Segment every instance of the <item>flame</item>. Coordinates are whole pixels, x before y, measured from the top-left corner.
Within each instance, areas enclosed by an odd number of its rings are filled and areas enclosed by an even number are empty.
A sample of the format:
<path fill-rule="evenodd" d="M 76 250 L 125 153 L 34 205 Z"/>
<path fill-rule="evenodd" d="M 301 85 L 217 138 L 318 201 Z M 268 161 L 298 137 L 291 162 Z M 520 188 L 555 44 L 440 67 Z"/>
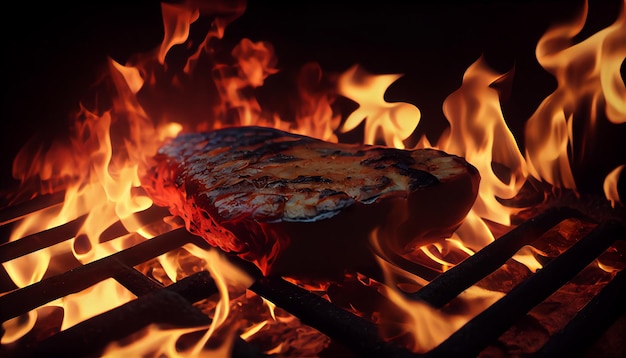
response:
<path fill-rule="evenodd" d="M 359 108 L 350 114 L 341 128 L 341 132 L 348 132 L 357 127 L 361 122 L 365 120 L 365 130 L 363 142 L 367 144 L 375 144 L 381 136 L 387 146 L 404 149 L 404 142 L 412 133 L 418 124 L 421 114 L 418 108 L 408 103 L 391 103 L 386 101 L 384 95 L 388 87 L 402 76 L 394 74 L 372 76 L 358 66 L 354 66 L 342 74 L 338 84 L 339 88 L 339 93 L 359 104 Z"/>
<path fill-rule="evenodd" d="M 4 267 L 19 288 L 39 281 L 54 268 L 49 266 L 52 259 L 69 252 L 83 265 L 116 252 L 111 243 L 99 244 L 101 233 L 119 220 L 130 232 L 134 232 L 140 225 L 132 215 L 137 212 L 147 209 L 152 203 L 150 199 L 132 189 L 139 186 L 138 169 L 146 159 L 140 155 L 149 155 L 155 152 L 158 144 L 152 138 L 154 131 L 133 102 L 118 101 L 112 110 L 99 115 L 82 107 L 77 117 L 70 147 L 60 149 L 60 153 L 72 153 L 68 156 L 54 157 L 46 169 L 51 169 L 51 173 L 71 173 L 62 175 L 73 179 L 65 186 L 65 199 L 62 207 L 52 207 L 32 215 L 19 222 L 11 234 L 10 241 L 17 240 L 27 235 L 58 226 L 86 215 L 84 222 L 74 237 L 67 241 L 4 263 Z M 79 294 L 70 295 L 51 305 L 60 305 L 65 312 L 62 329 L 127 301 L 131 298 L 105 281 Z M 123 130 L 130 138 L 119 138 L 114 130 Z M 129 122 L 124 123 L 117 116 L 128 116 Z M 128 87 L 117 87 L 121 92 L 130 91 Z M 86 304 L 86 302 L 99 302 L 96 304 Z M 41 178 L 46 179 L 45 170 Z M 119 66 L 111 65 L 112 70 Z M 94 294 L 99 300 L 94 300 Z"/>
<path fill-rule="evenodd" d="M 407 299 L 396 290 L 387 288 L 386 293 L 403 313 L 400 322 L 393 322 L 392 326 L 402 326 L 402 332 L 409 333 L 411 343 L 408 348 L 417 353 L 426 353 L 440 344 L 472 318 L 501 298 L 504 294 L 500 292 L 488 291 L 474 286 L 461 293 L 457 299 L 468 309 L 460 312 L 448 311 L 437 309 L 421 301 Z M 388 323 L 384 321 L 387 317 L 383 316 L 383 324 Z M 386 333 L 383 328 L 383 335 Z"/>
<path fill-rule="evenodd" d="M 544 68 L 554 75 L 559 83 L 555 92 L 545 99 L 526 124 L 526 157 L 522 154 L 514 137 L 507 125 L 500 104 L 500 95 L 496 86 L 514 75 L 513 71 L 503 74 L 494 73 L 481 57 L 468 68 L 463 78 L 462 86 L 444 100 L 443 110 L 450 125 L 434 147 L 463 157 L 475 166 L 481 174 L 479 196 L 463 224 L 450 239 L 418 248 L 413 259 L 421 256 L 438 265 L 442 272 L 459 263 L 451 257 L 470 255 L 495 239 L 484 220 L 510 226 L 512 216 L 523 209 L 508 207 L 500 203 L 499 199 L 510 199 L 517 195 L 530 175 L 548 182 L 556 188 L 576 189 L 568 153 L 574 140 L 573 119 L 582 108 L 591 108 L 583 117 L 590 119 L 590 131 L 584 141 L 595 138 L 593 130 L 598 111 L 603 107 L 609 121 L 616 124 L 623 123 L 626 116 L 626 90 L 621 79 L 620 67 L 626 54 L 626 12 L 622 11 L 615 23 L 578 44 L 570 45 L 571 39 L 582 30 L 587 13 L 587 3 L 575 23 L 553 27 L 544 35 L 537 46 L 537 58 Z M 404 104 L 388 103 L 383 99 L 387 89 L 400 75 L 357 75 L 357 68 L 353 67 L 344 73 L 339 83 L 340 93 L 358 103 L 359 108 L 347 118 L 341 131 L 351 131 L 365 120 L 364 141 L 373 143 L 382 136 L 386 145 L 404 148 L 404 135 L 411 133 L 419 123 L 419 109 L 401 116 L 393 111 Z M 498 298 L 500 294 L 486 291 L 476 294 L 485 305 L 471 304 L 473 308 L 453 318 L 423 303 L 408 300 L 394 289 L 389 290 L 390 299 L 406 314 L 406 323 L 400 323 L 401 331 L 413 334 L 410 348 L 418 352 L 424 352 L 434 347 L 471 318 Z M 381 266 L 385 269 L 387 282 L 393 287 L 422 287 L 426 282 L 398 269 L 381 259 Z M 543 266 L 537 261 L 535 248 L 526 245 L 513 258 L 534 272 Z M 612 203 L 618 201 L 616 184 L 622 165 L 610 173 L 605 182 L 605 194 Z M 430 142 L 423 136 L 417 143 L 417 147 L 431 147 Z M 494 164 L 501 165 L 509 171 L 504 176 L 494 170 Z M 373 242 L 378 242 L 374 231 Z M 444 327 L 432 327 L 437 323 Z M 406 124 L 402 129 L 399 123 Z"/>
<path fill-rule="evenodd" d="M 262 86 L 266 78 L 277 71 L 274 67 L 276 59 L 273 54 L 273 49 L 272 45 L 264 42 L 254 43 L 248 39 L 244 39 L 233 49 L 232 54 L 237 60 L 237 64 L 232 67 L 220 66 L 218 70 L 222 81 L 220 89 L 221 103 L 237 111 L 239 115 L 236 125 L 251 125 L 259 122 L 261 115 L 261 107 L 257 100 L 244 91 L 248 88 L 254 88 Z M 219 122 L 215 124 L 218 128 L 225 124 Z M 229 74 L 234 70 L 234 75 Z"/>
<path fill-rule="evenodd" d="M 316 137 L 326 141 L 337 142 L 338 138 L 335 132 L 341 121 L 341 116 L 333 111 L 332 106 L 333 98 L 326 93 L 323 89 L 320 89 L 323 76 L 322 70 L 318 63 L 307 63 L 301 69 L 297 80 L 299 99 L 298 112 L 296 115 L 296 126 L 292 125 L 279 119 L 276 120 L 276 128 L 293 132 L 294 133 Z"/>
<path fill-rule="evenodd" d="M 223 326 L 230 313 L 230 291 L 238 289 L 244 289 L 252 285 L 252 278 L 229 262 L 222 253 L 217 250 L 205 250 L 194 245 L 188 244 L 181 248 L 187 253 L 182 256 L 196 258 L 193 262 L 196 270 L 205 270 L 211 273 L 219 292 L 220 299 L 215 306 L 212 320 L 210 325 L 186 329 L 162 327 L 155 325 L 146 328 L 147 333 L 142 337 L 127 345 L 122 345 L 116 341 L 107 347 L 104 356 L 116 356 L 128 354 L 133 355 L 155 350 L 152 354 L 156 356 L 164 355 L 169 357 L 198 356 L 228 356 L 233 344 L 235 325 L 226 328 L 231 331 L 230 338 L 216 349 L 207 350 L 205 348 L 209 340 L 219 328 Z M 181 277 L 190 274 L 189 270 L 185 270 L 180 264 L 183 260 L 177 255 L 170 255 L 166 254 L 159 257 L 159 261 L 169 277 L 175 282 Z M 202 333 L 191 347 L 181 350 L 177 345 L 178 340 L 183 336 L 192 333 Z"/>
<path fill-rule="evenodd" d="M 67 329 L 75 324 L 119 306 L 137 297 L 131 293 L 113 279 L 107 279 L 79 293 L 69 295 L 63 298 L 63 302 L 59 307 L 63 307 L 65 314 L 61 330 Z M 94 305 L 86 305 L 85 302 L 97 302 L 100 304 Z"/>
<path fill-rule="evenodd" d="M 510 226 L 510 216 L 517 211 L 499 203 L 496 198 L 512 198 L 518 193 L 527 176 L 525 162 L 514 137 L 507 126 L 500 105 L 500 97 L 498 91 L 491 87 L 495 82 L 501 81 L 512 73 L 501 75 L 491 71 L 482 56 L 468 68 L 463 78 L 462 86 L 446 98 L 443 105 L 443 110 L 450 124 L 449 130 L 443 134 L 437 145 L 441 150 L 464 157 L 479 170 L 481 177 L 478 199 L 472 209 L 479 217 Z M 493 163 L 502 164 L 511 171 L 507 183 L 494 172 Z"/>
<path fill-rule="evenodd" d="M 25 315 L 28 317 L 19 316 L 2 323 L 2 327 L 5 332 L 0 341 L 1 344 L 9 344 L 15 342 L 26 334 L 34 327 L 38 314 L 36 310 L 32 310 Z"/>
<path fill-rule="evenodd" d="M 192 333 L 201 332 L 208 327 L 178 328 L 174 328 L 162 327 L 156 324 L 152 324 L 145 328 L 141 337 L 131 344 L 126 345 L 116 342 L 114 342 L 108 346 L 102 356 L 107 357 L 132 356 L 143 356 L 147 355 L 157 357 L 177 357 L 182 356 L 205 357 L 229 357 L 234 340 L 234 334 L 231 339 L 215 349 L 203 349 L 204 341 L 202 340 L 186 351 L 181 352 L 177 345 L 180 337 Z"/>
<path fill-rule="evenodd" d="M 174 122 L 157 124 L 148 116 L 136 95 L 147 85 L 146 68 L 121 64 L 109 59 L 109 71 L 106 79 L 113 87 L 111 107 L 101 112 L 81 105 L 68 138 L 61 138 L 46 149 L 25 146 L 15 160 L 14 175 L 25 183 L 36 177 L 42 184 L 41 192 L 65 190 L 63 205 L 50 207 L 26 217 L 17 224 L 11 234 L 10 242 L 64 224 L 84 216 L 84 222 L 74 237 L 61 243 L 12 260 L 3 264 L 7 272 L 17 287 L 23 287 L 41 280 L 46 275 L 55 275 L 54 260 L 67 254 L 71 255 L 83 265 L 105 257 L 152 237 L 151 229 L 137 219 L 134 215 L 149 208 L 153 203 L 140 189 L 139 177 L 164 139 L 175 135 L 184 127 Z M 47 305 L 62 307 L 64 312 L 61 330 L 136 298 L 113 280 L 107 279 L 79 293 L 66 296 Z M 223 322 L 228 314 L 227 286 L 250 281 L 244 273 L 237 274 L 213 252 L 207 252 L 194 248 L 186 248 L 197 257 L 206 259 L 208 263 L 205 269 L 213 273 L 223 298 L 215 319 L 207 331 L 206 338 Z M 166 51 L 185 40 L 189 24 L 198 19 L 198 9 L 190 10 L 189 4 L 178 6 L 163 4 L 166 35 L 157 57 L 163 63 Z M 15 325 L 17 319 L 3 323 L 8 339 L 14 341 L 27 332 L 37 318 L 37 309 L 26 315 L 28 322 Z M 100 243 L 100 239 L 105 230 L 119 221 L 131 234 Z M 173 278 L 172 268 L 177 266 L 161 257 L 165 271 Z M 229 271 L 230 278 L 226 279 L 220 270 Z"/>
<path fill-rule="evenodd" d="M 572 150 L 576 139 L 573 129 L 574 121 L 581 117 L 588 120 L 581 141 L 584 155 L 586 147 L 590 147 L 597 136 L 595 131 L 599 112 L 603 110 L 610 123 L 618 124 L 626 122 L 626 91 L 621 76 L 620 67 L 626 55 L 626 3 L 622 4 L 622 10 L 613 24 L 578 43 L 574 43 L 574 37 L 579 34 L 585 24 L 589 5 L 585 2 L 583 9 L 575 19 L 568 23 L 555 26 L 547 31 L 537 44 L 536 53 L 537 59 L 542 66 L 556 78 L 558 84 L 556 90 L 544 100 L 526 123 L 525 137 L 526 141 L 526 156 L 530 173 L 535 177 L 558 187 L 576 190 L 576 183 L 569 163 L 574 160 Z"/>
<path fill-rule="evenodd" d="M 530 176 L 548 182 L 556 188 L 577 189 L 571 167 L 574 142 L 579 141 L 574 124 L 580 117 L 589 118 L 582 142 L 583 149 L 592 145 L 600 111 L 612 125 L 626 123 L 626 91 L 619 71 L 626 53 L 626 13 L 623 8 L 614 24 L 577 43 L 572 43 L 585 24 L 588 6 L 572 22 L 550 28 L 536 46 L 537 61 L 557 79 L 558 88 L 543 101 L 525 124 L 525 156 L 507 125 L 498 86 L 514 77 L 514 70 L 501 74 L 491 69 L 482 55 L 465 70 L 462 85 L 447 97 L 441 107 L 450 125 L 434 145 L 423 135 L 412 148 L 406 146 L 422 120 L 420 109 L 409 103 L 387 101 L 386 91 L 402 74 L 372 75 L 356 64 L 339 75 L 332 91 L 324 87 L 326 78 L 318 64 L 310 62 L 301 68 L 294 97 L 299 107 L 287 118 L 262 108 L 253 91 L 264 86 L 268 78 L 280 71 L 272 43 L 244 38 L 226 55 L 218 52 L 217 42 L 223 37 L 226 26 L 244 12 L 243 2 L 215 2 L 207 5 L 197 1 L 162 4 L 164 35 L 162 43 L 154 51 L 136 55 L 124 65 L 110 59 L 105 80 L 111 96 L 110 108 L 91 107 L 81 103 L 68 137 L 38 148 L 35 140 L 24 147 L 15 159 L 12 173 L 26 185 L 36 179 L 41 185 L 40 194 L 65 191 L 64 204 L 52 206 L 21 219 L 11 233 L 10 242 L 84 217 L 84 222 L 73 238 L 2 264 L 17 287 L 24 287 L 56 274 L 63 263 L 55 262 L 69 255 L 80 264 L 86 264 L 142 242 L 177 226 L 171 221 L 165 229 L 141 222 L 135 214 L 152 207 L 152 202 L 141 190 L 139 179 L 163 141 L 185 130 L 209 130 L 229 126 L 263 125 L 336 142 L 341 135 L 363 127 L 363 144 L 380 144 L 401 149 L 435 148 L 463 157 L 480 171 L 481 179 L 478 198 L 463 224 L 450 238 L 414 249 L 412 260 L 436 266 L 442 273 L 495 240 L 490 223 L 511 227 L 511 217 L 523 209 L 504 206 L 500 199 L 514 199 Z M 164 253 L 152 264 L 155 277 L 165 285 L 201 269 L 210 272 L 217 285 L 220 297 L 214 309 L 211 325 L 183 329 L 153 325 L 145 328 L 132 343 L 112 342 L 103 356 L 136 355 L 173 356 L 229 355 L 235 335 L 251 339 L 277 320 L 294 321 L 280 316 L 271 302 L 262 300 L 270 317 L 239 332 L 239 324 L 228 321 L 233 313 L 231 295 L 233 288 L 244 290 L 252 284 L 251 277 L 229 264 L 219 252 L 186 245 L 180 251 Z M 422 302 L 407 300 L 397 288 L 423 287 L 428 281 L 407 273 L 378 258 L 387 279 L 385 294 L 405 315 L 399 322 L 390 322 L 396 316 L 380 314 L 384 334 L 399 326 L 411 337 L 410 348 L 417 352 L 427 352 L 503 295 L 473 286 L 457 298 L 457 303 L 468 309 L 460 311 L 433 308 Z M 32 329 L 45 307 L 61 307 L 65 313 L 60 330 L 137 298 L 113 280 L 105 280 L 83 291 L 62 298 L 4 323 L 3 344 L 17 341 Z M 618 166 L 606 177 L 603 190 L 613 206 L 621 202 L 617 192 L 617 180 L 625 165 Z M 541 268 L 532 247 L 524 247 L 514 258 L 534 272 Z M 201 42 L 191 36 L 190 27 L 206 15 L 213 18 L 209 31 Z M 344 119 L 332 107 L 338 95 L 354 101 L 358 107 Z M 207 343 L 220 328 L 229 331 L 232 338 L 214 350 L 206 349 Z M 103 233 L 119 221 L 130 234 L 102 242 Z M 181 336 L 200 334 L 195 344 L 182 350 L 176 346 Z M 185 62 L 181 64 L 171 59 L 185 51 Z M 282 342 L 268 352 L 283 352 Z"/>
<path fill-rule="evenodd" d="M 617 185 L 619 179 L 622 172 L 626 166 L 626 165 L 620 165 L 610 172 L 605 179 L 603 186 L 604 192 L 607 199 L 611 202 L 611 206 L 615 207 L 616 203 L 622 204 L 622 202 L 618 192 Z"/>
<path fill-rule="evenodd" d="M 173 46 L 184 43 L 188 39 L 190 25 L 196 21 L 200 16 L 198 9 L 189 8 L 185 6 L 180 6 L 166 3 L 162 3 L 161 6 L 165 35 L 157 56 L 159 63 L 164 64 L 166 55 Z"/>

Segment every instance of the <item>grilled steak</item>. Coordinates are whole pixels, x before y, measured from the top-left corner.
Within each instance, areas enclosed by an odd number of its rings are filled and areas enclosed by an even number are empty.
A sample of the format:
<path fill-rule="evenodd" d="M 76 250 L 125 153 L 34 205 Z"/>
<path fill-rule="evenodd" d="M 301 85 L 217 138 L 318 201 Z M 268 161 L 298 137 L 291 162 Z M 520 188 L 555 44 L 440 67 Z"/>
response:
<path fill-rule="evenodd" d="M 297 276 L 327 276 L 374 262 L 367 244 L 373 229 L 398 250 L 449 236 L 460 224 L 472 206 L 477 194 L 480 177 L 476 169 L 461 158 L 433 149 L 403 150 L 376 146 L 330 143 L 313 138 L 262 127 L 232 127 L 208 132 L 181 134 L 163 145 L 155 157 L 155 163 L 141 182 L 156 205 L 168 207 L 171 213 L 182 217 L 189 231 L 204 238 L 212 245 L 233 253 L 257 265 L 263 273 Z"/>

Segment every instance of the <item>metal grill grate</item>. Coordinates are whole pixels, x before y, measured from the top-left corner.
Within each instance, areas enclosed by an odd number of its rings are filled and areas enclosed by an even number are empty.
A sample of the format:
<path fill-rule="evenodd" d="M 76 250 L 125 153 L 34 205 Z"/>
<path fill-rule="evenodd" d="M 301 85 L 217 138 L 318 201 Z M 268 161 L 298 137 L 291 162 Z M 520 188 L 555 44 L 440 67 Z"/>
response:
<path fill-rule="evenodd" d="M 45 353 L 49 354 L 87 356 L 96 354 L 108 344 L 128 336 L 152 323 L 165 323 L 181 327 L 194 327 L 210 324 L 210 319 L 192 304 L 217 293 L 217 288 L 208 272 L 198 272 L 166 288 L 132 267 L 189 243 L 206 248 L 206 242 L 182 229 L 177 229 L 89 264 L 79 266 L 26 287 L 13 290 L 0 297 L 0 320 L 4 321 L 19 316 L 58 298 L 83 290 L 107 278 L 112 278 L 136 295 L 137 299 L 38 341 L 34 340 L 20 347 L 19 355 L 36 356 Z M 466 324 L 436 348 L 425 354 L 416 354 L 380 338 L 378 328 L 375 324 L 348 311 L 315 294 L 278 277 L 259 277 L 249 289 L 292 314 L 306 324 L 325 334 L 359 356 L 477 356 L 516 322 L 576 275 L 618 240 L 626 239 L 626 228 L 623 223 L 610 220 L 600 223 L 571 247 L 548 263 L 539 271 L 517 285 L 501 299 Z M 431 282 L 413 294 L 405 294 L 411 299 L 425 301 L 435 307 L 443 307 L 465 290 L 499 268 L 523 246 L 532 243 L 557 224 L 569 218 L 592 221 L 577 211 L 566 207 L 547 211 L 527 220 L 474 255 L 442 274 L 396 257 L 404 269 L 425 277 Z M 536 356 L 550 356 L 555 353 L 580 352 L 593 344 L 626 310 L 626 279 L 623 271 L 617 274 L 564 328 L 552 336 Z M 72 238 L 84 218 L 79 218 L 64 225 L 0 246 L 0 262 L 4 262 Z M 239 338 L 234 345 L 234 356 L 263 356 L 259 349 Z M 29 203 L 26 210 L 21 206 L 16 215 L 22 216 L 50 203 L 46 200 L 43 204 Z M 10 207 L 0 213 L 5 224 L 13 221 Z M 153 208 L 144 215 L 156 215 Z"/>

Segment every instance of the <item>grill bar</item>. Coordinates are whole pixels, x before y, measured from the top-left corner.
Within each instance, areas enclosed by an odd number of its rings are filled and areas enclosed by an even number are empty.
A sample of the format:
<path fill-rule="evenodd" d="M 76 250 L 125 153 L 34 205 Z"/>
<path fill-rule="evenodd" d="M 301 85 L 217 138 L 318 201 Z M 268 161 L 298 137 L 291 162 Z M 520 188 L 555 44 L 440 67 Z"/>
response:
<path fill-rule="evenodd" d="M 3 245 L 0 251 L 0 263 L 9 261 L 36 251 L 46 247 L 52 246 L 69 239 L 73 237 L 85 221 L 86 214 L 78 218 L 59 226 L 30 235 L 15 241 L 9 242 Z"/>
<path fill-rule="evenodd" d="M 144 296 L 78 324 L 66 330 L 59 332 L 38 344 L 27 356 L 66 356 L 69 350 L 74 356 L 84 356 L 101 350 L 110 342 L 119 340 L 153 323 L 160 324 L 169 324 L 178 327 L 196 327 L 210 324 L 211 320 L 200 311 L 179 295 L 168 290 L 162 290 Z"/>
<path fill-rule="evenodd" d="M 134 266 L 188 243 L 193 243 L 202 247 L 207 247 L 207 243 L 199 237 L 195 236 L 180 228 L 164 234 L 142 243 L 104 258 L 68 271 L 62 275 L 50 277 L 18 290 L 11 292 L 4 296 L 0 297 L 0 322 L 11 318 L 16 317 L 55 299 L 78 292 L 119 273 L 124 270 L 124 265 Z"/>
<path fill-rule="evenodd" d="M 27 236 L 15 241 L 5 243 L 0 251 L 0 263 L 9 261 L 36 251 L 59 243 L 67 240 L 75 236 L 87 218 L 87 215 L 83 215 L 64 224 Z M 142 222 L 147 222 L 151 221 L 155 218 L 162 218 L 164 215 L 164 208 L 153 206 L 148 209 L 135 214 L 136 219 Z M 128 232 L 119 221 L 118 221 L 102 234 L 101 242 L 127 234 Z"/>
<path fill-rule="evenodd" d="M 601 224 L 567 251 L 562 254 L 549 263 L 542 269 L 515 287 L 507 294 L 450 336 L 446 341 L 430 352 L 434 356 L 476 356 L 491 342 L 496 339 L 521 317 L 552 294 L 601 254 L 617 239 L 626 235 L 625 227 L 613 222 Z"/>
<path fill-rule="evenodd" d="M 135 300 L 57 333 L 33 346 L 29 345 L 27 355 L 51 352 L 66 355 L 69 346 L 79 356 L 94 354 L 111 342 L 121 339 L 153 323 L 172 325 L 176 327 L 201 327 L 210 323 L 210 319 L 191 304 L 216 293 L 215 283 L 207 272 L 199 272 L 166 288 L 132 267 L 189 243 L 205 248 L 210 248 L 204 240 L 180 228 L 104 258 L 14 291 L 0 297 L 0 321 L 16 317 L 55 299 L 80 291 L 104 279 L 113 278 L 137 296 Z M 436 348 L 424 354 L 417 354 L 380 339 L 377 325 L 347 311 L 319 296 L 277 277 L 263 277 L 253 274 L 257 278 L 250 290 L 292 314 L 304 323 L 316 329 L 361 356 L 417 357 L 422 356 L 476 356 L 521 317 L 552 294 L 602 253 L 616 240 L 626 236 L 626 228 L 622 223 L 604 222 L 574 245 L 472 320 Z M 575 210 L 566 207 L 547 211 L 525 222 L 453 268 L 442 274 L 426 268 L 418 271 L 433 280 L 418 292 L 407 295 L 411 298 L 425 301 L 436 307 L 442 307 L 478 281 L 499 268 L 523 246 L 533 243 L 549 230 L 567 218 L 591 220 Z M 591 344 L 619 315 L 626 311 L 625 272 L 617 275 L 564 329 L 548 341 L 538 355 L 547 356 L 566 349 L 574 353 Z M 0 262 L 7 261 L 72 238 L 82 226 L 85 216 L 64 225 L 0 246 Z M 262 356 L 259 352 L 239 338 L 233 348 L 246 356 Z M 122 226 L 113 226 L 104 236 L 113 238 L 126 233 Z M 230 257 L 233 262 L 245 268 L 249 265 L 236 257 Z M 591 327 L 598 332 L 592 338 L 586 333 Z M 142 215 L 149 219 L 155 215 L 146 210 Z"/>
<path fill-rule="evenodd" d="M 124 286 L 134 291 L 143 288 L 147 289 L 140 297 L 121 306 L 91 318 L 52 336 L 21 352 L 19 356 L 33 356 L 52 355 L 81 357 L 98 353 L 106 347 L 111 342 L 120 340 L 152 324 L 161 324 L 170 327 L 196 327 L 203 328 L 211 323 L 211 319 L 191 304 L 218 293 L 218 288 L 208 272 L 202 271 L 181 280 L 165 288 L 159 285 L 155 285 L 153 280 L 130 267 L 125 268 L 126 273 L 118 275 L 124 277 Z M 236 339 L 233 349 L 234 356 L 258 357 L 263 355 L 241 339 Z M 71 350 L 68 356 L 68 346 Z"/>
<path fill-rule="evenodd" d="M 41 210 L 61 204 L 63 201 L 66 193 L 62 191 L 50 194 L 42 195 L 31 200 L 16 204 L 0 209 L 0 226 L 16 221 L 28 215 Z"/>
<path fill-rule="evenodd" d="M 531 243 L 560 222 L 568 218 L 580 218 L 584 215 L 579 212 L 569 208 L 558 208 L 541 214 L 521 224 L 489 245 L 437 277 L 417 292 L 405 294 L 410 298 L 424 301 L 435 307 L 441 308 L 465 290 L 506 263 L 520 248 Z"/>
<path fill-rule="evenodd" d="M 122 263 L 116 261 L 116 265 L 123 268 L 112 276 L 117 282 L 121 284 L 136 296 L 141 296 L 155 291 L 163 287 L 160 283 L 146 276 L 137 270 Z"/>
<path fill-rule="evenodd" d="M 622 315 L 626 313 L 626 272 L 621 271 L 605 286 L 601 292 L 597 295 L 572 319 L 564 329 L 554 334 L 549 341 L 536 355 L 538 357 L 573 356 L 578 355 L 586 349 L 590 341 L 592 342 L 599 338 L 606 330 L 613 323 Z"/>
<path fill-rule="evenodd" d="M 335 339 L 354 351 L 364 356 L 395 357 L 415 357 L 413 353 L 389 343 L 384 342 L 380 339 L 377 326 L 368 321 L 351 313 L 312 293 L 288 282 L 279 277 L 264 277 L 257 280 L 249 289 L 299 318 L 304 323 L 317 329 L 331 338 Z"/>

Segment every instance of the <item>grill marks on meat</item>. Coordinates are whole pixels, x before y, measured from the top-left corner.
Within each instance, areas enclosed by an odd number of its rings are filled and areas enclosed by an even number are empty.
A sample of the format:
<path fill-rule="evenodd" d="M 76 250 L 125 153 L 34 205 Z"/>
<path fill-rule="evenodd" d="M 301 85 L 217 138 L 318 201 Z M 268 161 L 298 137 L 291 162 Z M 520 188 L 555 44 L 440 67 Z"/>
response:
<path fill-rule="evenodd" d="M 347 212 L 369 211 L 385 201 L 398 202 L 401 206 L 414 205 L 413 194 L 441 186 L 445 183 L 463 180 L 468 191 L 462 210 L 466 214 L 476 196 L 479 178 L 476 169 L 460 158 L 433 149 L 405 150 L 373 146 L 330 143 L 313 138 L 262 127 L 234 127 L 209 132 L 182 134 L 162 146 L 155 158 L 156 163 L 141 183 L 157 205 L 168 207 L 173 214 L 181 216 L 192 233 L 202 236 L 212 245 L 237 254 L 257 264 L 262 271 L 267 274 L 279 256 L 301 240 L 323 241 L 313 235 L 336 236 L 346 234 L 346 225 L 364 227 L 349 229 L 358 238 L 335 239 L 366 243 L 369 232 L 380 223 L 374 222 L 357 223 L 340 219 Z M 412 228 L 404 235 L 419 236 L 418 232 L 433 232 L 429 229 Z M 374 220 L 387 220 L 385 212 L 379 212 Z M 456 217 L 445 231 L 461 223 Z M 425 202 L 417 204 L 428 207 L 429 203 Z"/>

